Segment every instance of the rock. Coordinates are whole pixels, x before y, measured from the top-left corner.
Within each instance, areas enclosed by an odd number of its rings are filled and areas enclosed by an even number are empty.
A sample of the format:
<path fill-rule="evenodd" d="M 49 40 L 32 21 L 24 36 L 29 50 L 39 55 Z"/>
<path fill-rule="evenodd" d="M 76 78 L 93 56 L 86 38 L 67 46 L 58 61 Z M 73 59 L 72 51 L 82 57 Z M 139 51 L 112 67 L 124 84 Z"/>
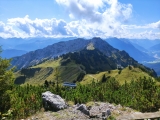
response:
<path fill-rule="evenodd" d="M 97 117 L 97 116 L 101 113 L 99 109 L 100 109 L 99 106 L 92 106 L 92 107 L 89 112 L 90 112 L 90 117 L 93 118 Z"/>
<path fill-rule="evenodd" d="M 110 109 L 106 109 L 108 110 L 102 112 L 102 118 L 105 120 L 107 120 L 105 119 L 111 115 L 111 113 Z"/>
<path fill-rule="evenodd" d="M 86 106 L 87 105 L 82 104 L 78 106 L 77 109 L 78 110 L 79 110 L 83 113 L 87 115 L 89 115 L 89 111 Z"/>
<path fill-rule="evenodd" d="M 58 95 L 56 95 L 50 92 L 51 91 L 47 91 L 43 93 L 42 94 L 42 99 L 43 105 L 45 110 L 50 110 L 55 111 L 67 108 L 67 105 L 63 99 Z"/>
<path fill-rule="evenodd" d="M 98 107 L 95 103 L 94 107 L 93 105 L 89 111 L 90 118 L 95 118 L 100 119 L 101 118 L 105 120 L 107 120 L 105 119 L 111 115 L 111 111 L 113 107 L 109 106 L 111 105 L 107 103 L 99 103 Z"/>
<path fill-rule="evenodd" d="M 106 116 L 110 116 L 111 114 L 111 113 L 110 109 L 107 109 L 106 112 Z"/>

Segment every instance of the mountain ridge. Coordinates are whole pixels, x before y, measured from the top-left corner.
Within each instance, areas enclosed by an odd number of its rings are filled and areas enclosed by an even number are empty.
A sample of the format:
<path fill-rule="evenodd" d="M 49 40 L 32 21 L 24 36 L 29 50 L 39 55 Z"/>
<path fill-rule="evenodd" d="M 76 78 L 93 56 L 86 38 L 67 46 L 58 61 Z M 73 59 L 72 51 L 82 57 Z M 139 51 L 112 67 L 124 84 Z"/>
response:
<path fill-rule="evenodd" d="M 68 41 L 64 41 L 56 43 L 52 45 L 50 45 L 42 49 L 37 49 L 39 50 L 32 51 L 23 55 L 19 57 L 14 57 L 12 61 L 12 65 L 16 65 L 18 69 L 19 69 L 30 66 L 37 64 L 41 61 L 45 60 L 43 59 L 48 59 L 52 58 L 65 54 L 69 52 L 73 52 L 81 50 L 85 48 L 88 44 L 92 42 L 96 48 L 101 49 L 99 50 L 108 56 L 112 55 L 111 54 L 110 50 L 111 52 L 112 50 L 112 54 L 120 50 L 115 49 L 106 42 L 100 38 L 95 38 L 87 40 L 80 38 L 77 39 Z"/>
<path fill-rule="evenodd" d="M 155 60 L 155 58 L 149 55 L 145 52 L 143 52 L 136 48 L 134 46 L 129 40 L 125 39 L 110 38 L 105 40 L 107 41 L 107 42 L 114 47 L 120 50 L 124 50 L 132 57 L 136 60 L 140 62 L 147 61 L 151 61 Z"/>
<path fill-rule="evenodd" d="M 55 76 L 55 69 L 59 71 L 60 82 L 80 82 L 84 83 L 88 82 L 89 83 L 94 79 L 96 79 L 101 80 L 101 76 L 103 76 L 104 75 L 100 73 L 107 73 L 107 77 L 116 77 L 116 78 L 121 76 L 122 77 L 126 76 L 125 80 L 127 76 L 131 79 L 127 79 L 129 82 L 133 77 L 135 80 L 135 76 L 141 76 L 141 77 L 153 75 L 154 71 L 152 71 L 134 61 L 135 60 L 132 61 L 133 66 L 131 65 L 128 66 L 128 62 L 125 62 L 117 68 L 117 64 L 113 57 L 108 57 L 101 52 L 97 49 L 91 50 L 87 50 L 86 48 L 80 51 L 67 53 L 61 56 L 57 59 L 53 60 L 54 59 L 50 59 L 39 64 L 35 66 L 27 68 L 25 68 L 17 72 L 16 73 L 16 78 L 15 83 L 18 84 L 30 83 L 33 84 L 43 84 L 45 80 L 52 81 L 56 79 Z M 96 75 L 96 74 L 100 77 L 91 77 Z M 120 77 L 120 81 L 124 83 L 124 79 L 123 81 Z M 126 61 L 131 58 L 126 57 Z M 138 73 L 141 71 L 143 73 Z M 120 73 L 123 71 L 123 74 Z M 125 73 L 124 75 L 124 71 L 126 71 Z"/>
<path fill-rule="evenodd" d="M 16 56 L 20 56 L 27 53 L 27 51 L 14 49 L 5 49 L 7 50 L 3 50 L 2 55 L 1 53 L 2 58 L 7 58 L 8 59 Z"/>

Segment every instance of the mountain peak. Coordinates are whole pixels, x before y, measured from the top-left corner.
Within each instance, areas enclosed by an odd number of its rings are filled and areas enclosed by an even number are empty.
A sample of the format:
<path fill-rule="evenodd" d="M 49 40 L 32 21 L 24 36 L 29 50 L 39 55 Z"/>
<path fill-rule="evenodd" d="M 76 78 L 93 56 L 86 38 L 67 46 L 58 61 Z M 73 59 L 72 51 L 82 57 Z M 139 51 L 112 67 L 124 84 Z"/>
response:
<path fill-rule="evenodd" d="M 93 43 L 92 42 L 88 44 L 86 49 L 89 50 L 94 50 L 95 48 Z"/>
<path fill-rule="evenodd" d="M 90 40 L 94 42 L 101 41 L 105 41 L 103 40 L 99 37 L 94 37 Z"/>

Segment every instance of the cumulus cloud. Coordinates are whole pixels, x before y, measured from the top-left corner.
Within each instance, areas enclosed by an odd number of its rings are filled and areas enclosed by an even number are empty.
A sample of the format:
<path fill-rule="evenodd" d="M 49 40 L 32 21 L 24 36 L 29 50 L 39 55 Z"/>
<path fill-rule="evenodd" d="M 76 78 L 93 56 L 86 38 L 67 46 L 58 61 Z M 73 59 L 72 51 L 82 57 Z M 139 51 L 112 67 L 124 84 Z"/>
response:
<path fill-rule="evenodd" d="M 12 28 L 12 27 L 7 25 L 1 21 L 0 22 L 0 37 L 6 38 L 17 37 L 20 33 Z"/>
<path fill-rule="evenodd" d="M 125 21 L 129 19 L 132 12 L 132 5 L 130 4 L 124 4 L 120 3 L 116 0 L 87 0 L 89 1 L 83 0 L 56 0 L 56 1 L 58 4 L 66 6 L 69 12 L 69 17 L 73 19 L 74 18 L 79 20 L 80 19 L 85 19 L 90 21 L 91 22 L 100 22 L 106 20 L 110 21 L 114 19 L 114 20 L 116 19 L 120 20 Z"/>
<path fill-rule="evenodd" d="M 20 37 L 24 38 L 31 37 L 65 37 L 69 36 L 82 37 L 87 37 L 85 38 L 97 36 L 104 38 L 108 37 L 129 38 L 138 38 L 159 39 L 160 37 L 160 21 L 155 22 L 144 25 L 135 25 L 127 24 L 132 16 L 132 5 L 130 4 L 123 4 L 119 2 L 116 0 L 85 0 L 56 0 L 56 2 L 60 5 L 65 6 L 67 11 L 68 11 L 68 15 L 71 19 L 70 23 L 65 21 L 66 20 L 53 18 L 51 19 L 30 19 L 29 15 L 24 16 L 26 17 L 21 18 L 17 17 L 18 18 L 12 18 L 8 19 L 7 23 L 2 23 L 4 22 L 0 21 L 0 37 L 6 37 L 4 38 L 15 37 Z"/>
<path fill-rule="evenodd" d="M 126 29 L 160 29 L 160 21 L 156 22 L 144 25 L 124 25 L 122 26 Z"/>
<path fill-rule="evenodd" d="M 87 1 L 83 0 L 56 0 L 57 2 L 58 3 L 67 7 L 67 9 L 69 12 L 69 17 L 73 19 L 73 18 L 82 19 L 86 19 L 93 22 L 100 22 L 102 18 L 102 16 L 100 12 L 98 12 L 98 8 L 102 6 L 103 5 L 102 1 L 98 0 L 90 1 L 92 0 Z"/>
<path fill-rule="evenodd" d="M 123 4 L 119 2 L 116 0 L 87 0 L 89 1 L 83 0 L 56 0 L 57 3 L 66 7 L 69 13 L 69 17 L 74 20 L 67 25 L 69 28 L 69 29 L 73 30 L 76 35 L 81 36 L 89 37 L 90 36 L 98 36 L 105 37 L 114 36 L 114 37 L 118 35 L 118 34 L 122 34 L 123 30 L 122 32 L 121 24 L 127 22 L 130 18 L 132 15 L 132 5 L 130 4 Z M 73 23 L 74 24 L 78 23 L 77 27 L 73 27 Z"/>
<path fill-rule="evenodd" d="M 36 18 L 35 20 L 31 20 L 27 14 L 24 18 L 13 18 L 8 20 L 8 24 L 16 27 L 23 32 L 24 32 L 29 35 L 31 36 L 35 36 L 52 35 L 67 35 L 67 29 L 65 27 L 67 23 L 63 20 L 59 19 L 61 20 L 54 19 L 56 18 L 50 19 L 40 19 Z"/>
<path fill-rule="evenodd" d="M 160 21 L 153 23 L 147 25 L 147 27 L 152 28 L 158 28 L 160 31 Z"/>

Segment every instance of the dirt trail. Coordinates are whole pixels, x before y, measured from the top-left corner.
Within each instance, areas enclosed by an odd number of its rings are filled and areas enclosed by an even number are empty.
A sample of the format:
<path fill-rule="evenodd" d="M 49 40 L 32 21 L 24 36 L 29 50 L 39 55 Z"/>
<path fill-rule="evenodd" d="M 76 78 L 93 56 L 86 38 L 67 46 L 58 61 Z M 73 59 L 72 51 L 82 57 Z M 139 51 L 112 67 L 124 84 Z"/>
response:
<path fill-rule="evenodd" d="M 153 119 L 159 118 L 160 120 L 160 110 L 159 112 L 145 113 L 136 112 L 134 113 L 129 114 L 125 114 L 121 116 L 118 117 L 117 120 L 127 120 L 140 119 L 150 119 L 148 118 Z"/>

